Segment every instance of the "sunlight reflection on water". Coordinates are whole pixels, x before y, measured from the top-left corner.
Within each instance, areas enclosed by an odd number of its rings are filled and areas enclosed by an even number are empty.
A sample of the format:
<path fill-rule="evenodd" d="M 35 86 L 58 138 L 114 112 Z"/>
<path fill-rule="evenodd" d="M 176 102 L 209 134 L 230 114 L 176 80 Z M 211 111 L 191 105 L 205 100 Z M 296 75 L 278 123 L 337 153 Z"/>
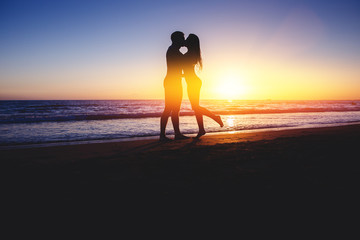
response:
<path fill-rule="evenodd" d="M 149 136 L 158 136 L 159 132 L 159 118 L 140 118 L 138 119 L 124 119 L 102 120 L 83 121 L 61 122 L 24 123 L 18 124 L 0 124 L 0 145 L 16 144 L 23 143 L 41 143 L 48 142 L 69 141 L 110 139 Z M 325 124 L 348 123 L 360 121 L 360 112 L 336 112 L 314 113 L 292 113 L 270 114 L 223 115 L 224 128 L 220 128 L 219 125 L 210 118 L 204 117 L 204 123 L 207 132 L 232 132 L 244 130 L 271 128 L 293 127 L 311 125 L 320 126 Z M 181 131 L 185 134 L 196 134 L 198 130 L 196 120 L 194 116 L 182 116 L 180 120 Z M 168 134 L 173 134 L 171 121 L 170 119 L 166 130 Z"/>
<path fill-rule="evenodd" d="M 26 101 L 0 102 L 0 128 L 0 145 L 70 141 L 112 139 L 127 138 L 159 135 L 160 121 L 160 114 L 163 109 L 163 101 L 157 101 Z M 327 124 L 340 124 L 360 121 L 359 101 L 355 102 L 347 101 L 290 101 L 286 102 L 276 101 L 229 101 L 205 100 L 203 105 L 217 114 L 221 114 L 225 126 L 221 129 L 218 124 L 208 117 L 204 117 L 205 128 L 207 132 L 233 132 L 245 130 L 308 126 L 321 126 Z M 180 116 L 180 129 L 185 134 L 196 135 L 198 128 L 195 116 Z M 106 118 L 118 112 L 135 115 L 135 118 Z M 184 101 L 181 112 L 192 113 L 190 102 Z M 290 110 L 299 111 L 294 113 L 270 113 L 274 110 Z M 174 134 L 170 118 L 167 128 L 167 134 Z M 83 120 L 83 117 L 96 116 L 96 120 Z M 309 107 L 322 111 L 319 112 L 307 112 Z M 251 112 L 254 114 L 239 114 L 238 110 Z M 140 114 L 149 114 L 154 117 L 145 117 Z M 326 107 L 326 111 L 321 110 Z"/>
<path fill-rule="evenodd" d="M 226 125 L 229 127 L 234 127 L 234 120 L 235 120 L 233 116 L 228 116 L 225 121 L 226 121 Z"/>

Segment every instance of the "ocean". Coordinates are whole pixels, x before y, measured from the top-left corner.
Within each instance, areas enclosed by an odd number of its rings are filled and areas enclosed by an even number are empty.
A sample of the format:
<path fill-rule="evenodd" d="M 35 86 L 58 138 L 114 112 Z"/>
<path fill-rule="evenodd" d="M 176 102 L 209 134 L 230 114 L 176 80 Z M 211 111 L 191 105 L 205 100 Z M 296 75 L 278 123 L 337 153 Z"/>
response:
<path fill-rule="evenodd" d="M 164 107 L 164 100 L 51 100 L 25 101 L 0 101 L 0 146 L 18 146 L 32 144 L 63 143 L 74 143 L 82 141 L 93 141 L 124 140 L 139 138 L 156 138 L 159 134 L 160 116 Z M 217 123 L 204 116 L 205 129 L 209 133 L 244 131 L 252 131 L 266 129 L 317 127 L 348 124 L 360 122 L 360 100 L 328 101 L 287 101 L 265 100 L 254 101 L 238 100 L 229 101 L 223 100 L 202 100 L 201 105 L 222 116 L 224 127 L 220 128 Z M 195 136 L 198 130 L 195 118 L 188 100 L 183 100 L 180 115 L 180 129 L 185 135 Z M 166 129 L 169 135 L 173 134 L 170 118 Z"/>

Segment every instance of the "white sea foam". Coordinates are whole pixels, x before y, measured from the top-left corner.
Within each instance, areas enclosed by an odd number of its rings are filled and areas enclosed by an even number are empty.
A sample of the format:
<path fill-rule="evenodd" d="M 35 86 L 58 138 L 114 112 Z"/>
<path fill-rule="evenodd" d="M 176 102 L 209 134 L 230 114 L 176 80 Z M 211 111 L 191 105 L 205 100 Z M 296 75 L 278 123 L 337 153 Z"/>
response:
<path fill-rule="evenodd" d="M 159 117 L 164 106 L 162 100 L 115 100 L 113 101 L 0 101 L 0 145 L 28 144 L 37 143 L 81 141 L 115 139 L 149 136 L 157 136 L 159 132 Z M 215 122 L 204 116 L 206 132 L 237 131 L 259 129 L 310 126 L 323 126 L 329 124 L 345 124 L 360 121 L 360 101 L 233 101 L 205 100 L 200 103 L 210 110 L 222 116 L 224 127 L 220 128 Z M 197 134 L 197 125 L 188 101 L 184 101 L 182 106 L 180 122 L 182 132 L 186 134 Z M 173 134 L 171 120 L 166 130 L 169 134 Z"/>

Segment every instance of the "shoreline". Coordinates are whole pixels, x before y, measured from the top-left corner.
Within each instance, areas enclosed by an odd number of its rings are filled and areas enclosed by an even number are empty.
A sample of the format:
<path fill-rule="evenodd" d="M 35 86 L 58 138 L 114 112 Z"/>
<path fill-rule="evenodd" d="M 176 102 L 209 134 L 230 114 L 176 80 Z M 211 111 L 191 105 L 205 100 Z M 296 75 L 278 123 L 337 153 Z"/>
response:
<path fill-rule="evenodd" d="M 20 149 L 37 148 L 50 147 L 63 146 L 95 144 L 111 143 L 140 141 L 149 140 L 158 140 L 159 136 L 145 136 L 141 137 L 130 137 L 126 138 L 104 139 L 87 140 L 69 141 L 50 142 L 40 143 L 28 143 L 22 144 L 4 145 L 0 145 L 0 151 L 3 150 Z M 342 126 L 355 125 L 360 124 L 360 122 L 352 122 L 348 123 L 321 124 L 303 125 L 291 127 L 282 127 L 264 128 L 243 130 L 229 131 L 207 132 L 205 136 L 206 137 L 214 135 L 240 134 L 273 131 L 278 131 L 298 129 L 305 129 L 322 128 Z M 196 133 L 192 134 L 184 134 L 190 137 L 195 137 Z M 167 135 L 171 138 L 174 138 L 174 135 Z"/>

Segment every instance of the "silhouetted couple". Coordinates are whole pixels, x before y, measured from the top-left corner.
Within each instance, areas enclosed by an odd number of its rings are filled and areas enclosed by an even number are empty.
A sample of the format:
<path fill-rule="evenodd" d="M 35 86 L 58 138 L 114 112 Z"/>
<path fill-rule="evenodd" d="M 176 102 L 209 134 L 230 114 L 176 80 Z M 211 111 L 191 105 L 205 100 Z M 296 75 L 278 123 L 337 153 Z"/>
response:
<path fill-rule="evenodd" d="M 200 70 L 202 67 L 202 63 L 199 38 L 194 34 L 190 34 L 185 41 L 184 33 L 177 31 L 171 34 L 172 45 L 168 49 L 166 54 L 167 68 L 167 73 L 164 80 L 165 98 L 165 108 L 161 116 L 160 129 L 160 141 L 166 141 L 171 140 L 166 137 L 166 127 L 169 117 L 171 117 L 175 135 L 175 140 L 183 139 L 187 139 L 188 137 L 182 134 L 179 127 L 179 113 L 183 95 L 182 82 L 182 77 L 185 77 L 188 95 L 192 108 L 195 114 L 199 130 L 196 138 L 199 138 L 206 133 L 203 122 L 203 115 L 210 117 L 222 127 L 223 123 L 220 116 L 216 115 L 205 108 L 199 105 L 200 95 L 200 91 L 202 83 L 200 79 L 196 74 L 195 69 L 197 66 Z M 180 53 L 180 48 L 184 46 L 189 50 L 184 54 Z"/>

